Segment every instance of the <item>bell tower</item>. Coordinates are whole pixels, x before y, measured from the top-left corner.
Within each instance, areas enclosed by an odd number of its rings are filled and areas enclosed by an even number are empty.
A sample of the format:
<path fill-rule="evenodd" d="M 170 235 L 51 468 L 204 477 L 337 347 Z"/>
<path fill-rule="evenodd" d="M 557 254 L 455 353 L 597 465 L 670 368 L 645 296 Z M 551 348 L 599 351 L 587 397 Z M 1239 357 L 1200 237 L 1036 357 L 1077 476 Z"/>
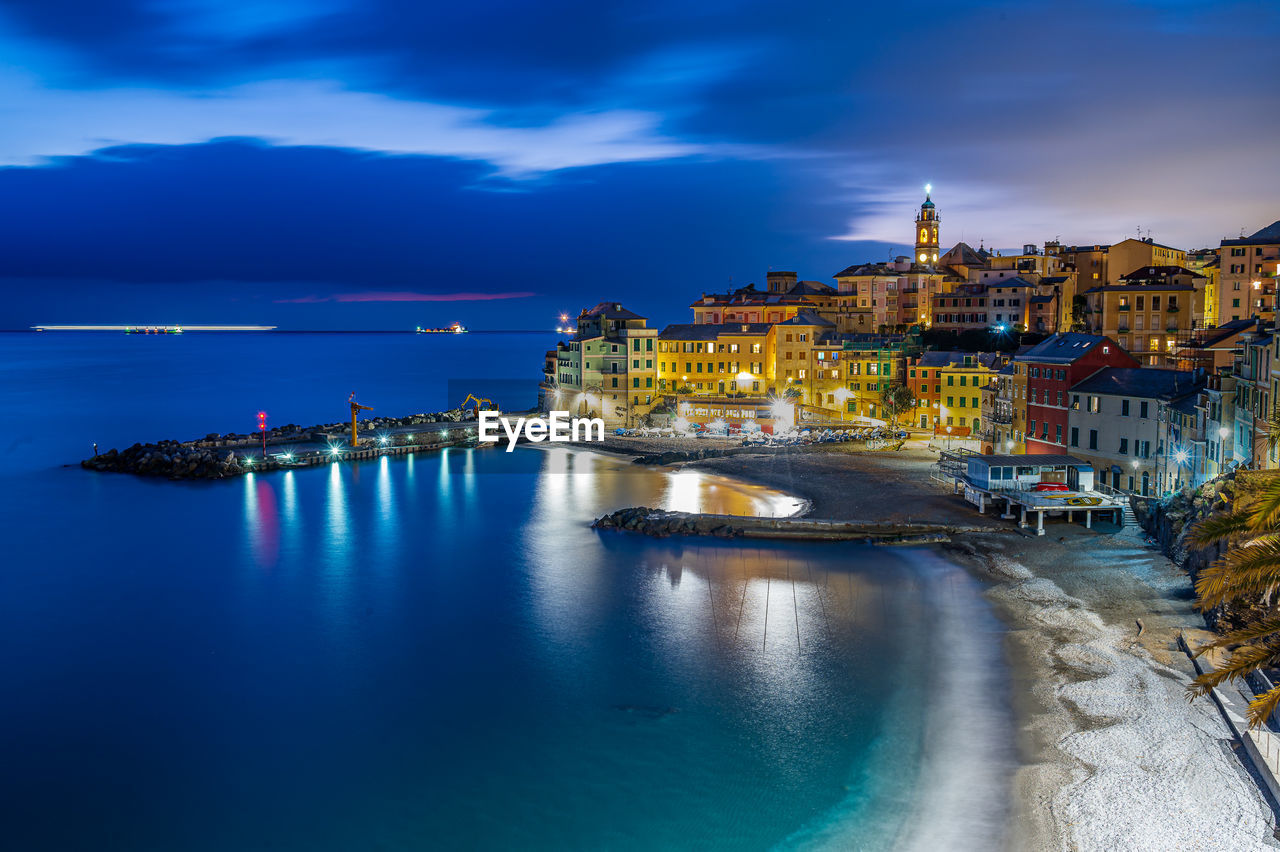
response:
<path fill-rule="evenodd" d="M 915 249 L 913 260 L 918 263 L 925 264 L 933 264 L 937 262 L 939 255 L 939 230 L 940 218 L 937 213 L 935 205 L 931 200 L 931 185 L 926 185 L 926 199 L 917 215 L 915 223 Z"/>

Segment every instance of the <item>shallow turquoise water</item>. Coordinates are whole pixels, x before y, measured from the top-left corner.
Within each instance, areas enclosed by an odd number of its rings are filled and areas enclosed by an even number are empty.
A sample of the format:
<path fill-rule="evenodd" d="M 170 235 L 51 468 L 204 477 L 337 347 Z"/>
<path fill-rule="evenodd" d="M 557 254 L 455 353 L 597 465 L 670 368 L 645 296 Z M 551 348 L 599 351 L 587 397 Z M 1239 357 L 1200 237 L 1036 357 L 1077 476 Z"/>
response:
<path fill-rule="evenodd" d="M 595 533 L 589 520 L 616 507 L 639 504 L 727 511 L 787 511 L 779 496 L 698 474 L 668 475 L 573 449 L 461 450 L 206 483 L 158 482 L 58 467 L 90 434 L 103 443 L 188 435 L 224 428 L 225 401 L 274 394 L 304 422 L 335 418 L 308 411 L 314 394 L 265 374 L 225 374 L 217 344 L 191 337 L 179 347 L 132 349 L 97 339 L 37 343 L 0 335 L 2 362 L 0 389 L 21 408 L 3 482 L 13 499 L 0 524 L 10 551 L 0 575 L 0 744 L 0 820 L 9 848 L 171 850 L 886 848 L 983 848 L 998 842 L 1011 757 L 999 628 L 968 576 L 928 553 L 842 545 L 764 546 Z M 410 410 L 442 377 L 414 361 L 421 339 L 317 336 L 235 342 L 292 361 L 333 363 L 343 389 L 376 363 L 396 362 L 423 381 L 408 392 L 383 375 L 375 387 L 384 410 Z"/>

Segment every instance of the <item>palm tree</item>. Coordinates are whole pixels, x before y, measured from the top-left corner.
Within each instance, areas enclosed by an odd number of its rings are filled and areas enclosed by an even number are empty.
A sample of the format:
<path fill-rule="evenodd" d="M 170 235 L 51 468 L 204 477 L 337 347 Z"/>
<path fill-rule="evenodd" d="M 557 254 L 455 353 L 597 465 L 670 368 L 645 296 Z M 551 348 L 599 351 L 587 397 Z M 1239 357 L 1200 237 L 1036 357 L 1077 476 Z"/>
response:
<path fill-rule="evenodd" d="M 1280 588 L 1280 481 L 1280 476 L 1264 488 L 1256 505 L 1200 521 L 1192 531 L 1192 541 L 1201 546 L 1228 541 L 1229 549 L 1196 581 L 1197 608 L 1204 611 L 1235 602 L 1248 608 L 1242 624 L 1227 631 L 1197 651 L 1197 655 L 1211 649 L 1230 650 L 1228 658 L 1215 669 L 1196 678 L 1188 690 L 1192 696 L 1207 695 L 1212 688 L 1229 681 L 1241 680 L 1261 668 L 1280 666 L 1280 609 L 1275 605 Z M 1253 699 L 1249 706 L 1248 719 L 1251 727 L 1261 727 L 1280 704 L 1280 687 L 1276 687 Z M 1268 443 L 1271 448 L 1280 442 L 1280 406 L 1276 407 L 1268 425 Z"/>

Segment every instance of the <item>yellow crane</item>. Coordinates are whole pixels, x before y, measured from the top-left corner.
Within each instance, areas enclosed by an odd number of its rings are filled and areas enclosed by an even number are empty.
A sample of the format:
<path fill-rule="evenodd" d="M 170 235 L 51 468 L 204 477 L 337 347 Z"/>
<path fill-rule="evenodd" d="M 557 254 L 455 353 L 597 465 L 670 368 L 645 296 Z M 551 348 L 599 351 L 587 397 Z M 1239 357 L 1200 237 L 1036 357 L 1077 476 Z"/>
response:
<path fill-rule="evenodd" d="M 474 403 L 474 410 L 478 417 L 478 413 L 483 410 L 488 410 L 499 411 L 498 405 L 490 399 L 477 397 L 472 394 L 468 395 L 459 406 L 459 410 L 465 412 L 469 403 Z"/>
<path fill-rule="evenodd" d="M 355 392 L 352 392 L 349 397 L 349 401 L 351 414 L 351 447 L 357 446 L 358 435 L 357 428 L 357 420 L 359 412 L 363 410 L 368 411 L 374 410 L 372 407 L 359 404 L 354 400 Z"/>

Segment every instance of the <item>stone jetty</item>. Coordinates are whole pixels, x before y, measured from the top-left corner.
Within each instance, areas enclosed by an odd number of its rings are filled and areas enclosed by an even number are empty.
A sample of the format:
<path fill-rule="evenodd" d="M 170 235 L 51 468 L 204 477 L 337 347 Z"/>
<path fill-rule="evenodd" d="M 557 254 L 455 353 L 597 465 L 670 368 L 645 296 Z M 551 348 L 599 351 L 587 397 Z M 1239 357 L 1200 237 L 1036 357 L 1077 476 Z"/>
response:
<path fill-rule="evenodd" d="M 359 459 L 434 449 L 466 443 L 475 424 L 460 409 L 450 411 L 414 414 L 403 417 L 379 417 L 360 421 L 361 446 L 348 447 L 349 421 L 307 426 L 289 424 L 266 431 L 267 457 L 262 458 L 263 434 L 211 433 L 199 439 L 184 441 L 170 440 L 134 445 L 124 450 L 112 449 L 80 462 L 83 468 L 105 472 L 117 472 L 174 479 L 220 479 L 257 471 L 306 466 L 337 460 Z"/>
<path fill-rule="evenodd" d="M 592 524 L 595 529 L 630 531 L 657 537 L 680 535 L 821 541 L 861 541 L 879 544 L 923 544 L 949 541 L 952 535 L 971 532 L 992 533 L 991 527 L 963 526 L 919 522 L 899 523 L 851 522 L 803 518 L 775 518 L 675 512 L 646 507 L 632 507 L 619 510 L 598 519 Z"/>

